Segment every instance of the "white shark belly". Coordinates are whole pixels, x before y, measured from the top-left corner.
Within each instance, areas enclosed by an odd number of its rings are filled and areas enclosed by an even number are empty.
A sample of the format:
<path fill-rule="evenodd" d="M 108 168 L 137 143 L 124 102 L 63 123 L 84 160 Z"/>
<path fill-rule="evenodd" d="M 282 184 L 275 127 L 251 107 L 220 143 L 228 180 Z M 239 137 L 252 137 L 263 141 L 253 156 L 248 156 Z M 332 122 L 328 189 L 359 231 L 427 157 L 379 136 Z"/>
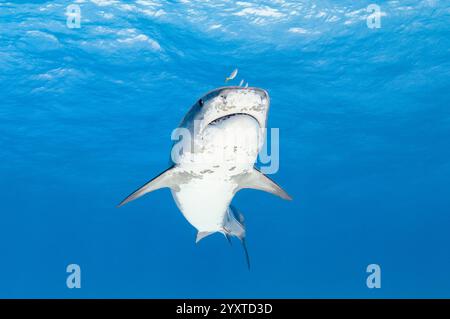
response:
<path fill-rule="evenodd" d="M 224 219 L 227 208 L 230 203 L 233 196 L 233 185 L 229 182 L 210 177 L 202 179 L 194 179 L 187 183 L 180 186 L 180 190 L 176 192 L 172 190 L 172 194 L 178 207 L 189 223 L 199 231 L 203 231 L 214 232 L 222 229 Z"/>
<path fill-rule="evenodd" d="M 178 207 L 190 224 L 200 231 L 219 231 L 223 229 L 224 220 L 227 209 L 234 195 L 236 184 L 231 177 L 251 171 L 257 158 L 258 150 L 259 126 L 254 118 L 244 115 L 237 115 L 219 121 L 205 129 L 200 136 L 196 136 L 196 152 L 180 162 L 177 166 L 177 171 L 186 172 L 192 176 L 188 182 L 180 185 L 178 190 L 172 190 L 172 194 Z"/>

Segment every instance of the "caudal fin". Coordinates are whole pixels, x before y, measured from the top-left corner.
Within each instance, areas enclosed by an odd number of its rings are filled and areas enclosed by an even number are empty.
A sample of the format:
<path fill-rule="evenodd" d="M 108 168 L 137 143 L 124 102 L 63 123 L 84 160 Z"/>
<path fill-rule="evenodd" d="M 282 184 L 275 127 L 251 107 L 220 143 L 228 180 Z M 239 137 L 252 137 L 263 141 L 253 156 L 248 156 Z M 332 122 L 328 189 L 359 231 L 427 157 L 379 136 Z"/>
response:
<path fill-rule="evenodd" d="M 224 228 L 224 232 L 229 235 L 237 237 L 241 241 L 245 256 L 248 269 L 250 270 L 250 260 L 248 251 L 245 236 L 246 238 L 246 233 L 243 214 L 238 211 L 233 205 L 230 205 L 227 212 L 225 222 Z"/>
<path fill-rule="evenodd" d="M 245 238 L 244 238 L 240 240 L 242 241 L 241 242 L 244 250 L 247 266 L 250 271 L 250 260 L 247 247 Z"/>

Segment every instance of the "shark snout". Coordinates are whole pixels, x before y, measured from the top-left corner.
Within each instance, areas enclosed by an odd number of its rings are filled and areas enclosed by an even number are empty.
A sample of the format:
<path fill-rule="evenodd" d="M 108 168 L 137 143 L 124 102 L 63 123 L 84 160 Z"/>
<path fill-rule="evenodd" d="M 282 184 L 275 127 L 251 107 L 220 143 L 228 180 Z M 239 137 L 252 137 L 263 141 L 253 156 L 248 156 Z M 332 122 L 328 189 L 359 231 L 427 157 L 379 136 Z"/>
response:
<path fill-rule="evenodd" d="M 219 105 L 222 104 L 225 109 L 235 109 L 238 113 L 247 110 L 251 110 L 255 108 L 259 108 L 261 110 L 267 110 L 269 103 L 269 96 L 266 90 L 258 88 L 251 87 L 247 88 L 239 87 L 226 87 L 221 89 L 217 97 L 217 101 Z"/>
<path fill-rule="evenodd" d="M 254 96 L 263 99 L 268 99 L 269 96 L 266 90 L 260 88 L 254 87 L 246 87 L 248 88 L 237 86 L 229 86 L 227 87 L 219 88 L 219 95 L 224 98 L 228 98 L 237 94 L 240 95 Z"/>

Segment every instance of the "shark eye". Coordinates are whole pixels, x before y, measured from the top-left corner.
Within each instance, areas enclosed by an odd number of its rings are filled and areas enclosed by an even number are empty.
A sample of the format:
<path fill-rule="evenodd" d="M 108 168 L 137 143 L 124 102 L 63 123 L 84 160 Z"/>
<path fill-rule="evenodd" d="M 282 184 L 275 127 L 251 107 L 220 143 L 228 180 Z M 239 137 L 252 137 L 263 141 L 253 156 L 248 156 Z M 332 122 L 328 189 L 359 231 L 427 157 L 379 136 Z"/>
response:
<path fill-rule="evenodd" d="M 204 102 L 201 98 L 198 102 L 201 107 L 204 105 Z"/>

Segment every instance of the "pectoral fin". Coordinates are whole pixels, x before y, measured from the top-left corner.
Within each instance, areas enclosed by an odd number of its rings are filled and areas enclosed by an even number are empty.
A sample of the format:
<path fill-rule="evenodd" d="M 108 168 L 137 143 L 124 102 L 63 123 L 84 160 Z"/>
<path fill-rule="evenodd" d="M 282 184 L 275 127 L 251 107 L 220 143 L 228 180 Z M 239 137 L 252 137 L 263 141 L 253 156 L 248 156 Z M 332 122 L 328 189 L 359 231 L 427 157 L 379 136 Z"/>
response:
<path fill-rule="evenodd" d="M 118 207 L 122 206 L 129 202 L 134 200 L 148 193 L 158 189 L 168 187 L 170 188 L 176 186 L 173 181 L 175 174 L 173 167 L 171 167 L 141 187 L 131 194 L 120 203 Z"/>
<path fill-rule="evenodd" d="M 236 176 L 235 178 L 238 185 L 237 191 L 241 189 L 248 188 L 256 189 L 271 193 L 280 197 L 287 200 L 292 200 L 292 198 L 279 186 L 273 181 L 258 170 L 255 167 L 251 172 L 244 174 Z"/>

